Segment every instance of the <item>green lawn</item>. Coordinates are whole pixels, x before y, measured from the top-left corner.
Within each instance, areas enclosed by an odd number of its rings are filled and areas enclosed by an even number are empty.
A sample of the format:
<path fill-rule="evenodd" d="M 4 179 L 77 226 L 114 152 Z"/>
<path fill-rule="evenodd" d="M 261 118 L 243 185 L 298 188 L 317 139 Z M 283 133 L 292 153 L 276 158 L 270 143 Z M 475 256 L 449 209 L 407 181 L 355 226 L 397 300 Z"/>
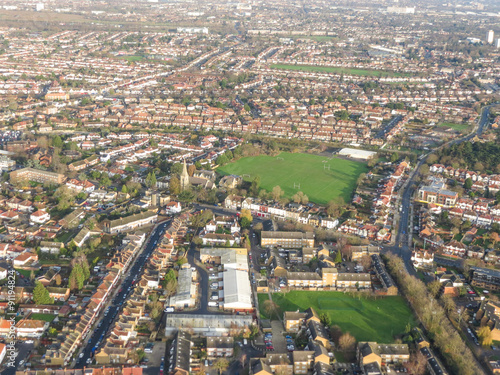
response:
<path fill-rule="evenodd" d="M 30 319 L 35 320 L 42 320 L 50 323 L 51 322 L 55 319 L 56 315 L 52 314 L 33 313 L 32 315 L 31 313 Z"/>
<path fill-rule="evenodd" d="M 130 55 L 128 56 L 121 56 L 118 58 L 123 59 L 124 59 L 130 62 L 134 62 L 141 61 L 144 59 L 144 56 L 136 55 Z"/>
<path fill-rule="evenodd" d="M 17 271 L 22 275 L 25 277 L 29 278 L 31 273 L 31 271 L 30 270 L 18 269 L 14 269 Z"/>
<path fill-rule="evenodd" d="M 363 69 L 351 68 L 333 67 L 325 66 L 303 65 L 272 64 L 271 68 L 275 69 L 288 70 L 295 70 L 313 72 L 317 72 L 334 73 L 363 76 L 376 77 L 405 77 L 410 76 L 406 73 L 401 73 L 393 71 L 384 71 Z"/>
<path fill-rule="evenodd" d="M 457 131 L 461 131 L 460 132 L 467 130 L 467 128 L 470 126 L 467 124 L 460 124 L 454 123 L 444 122 L 437 125 L 440 127 L 449 127 Z"/>
<path fill-rule="evenodd" d="M 280 293 L 273 293 L 273 301 L 279 306 L 281 311 L 304 311 L 311 306 L 319 313 L 325 313 L 330 316 L 332 324 L 340 326 L 343 332 L 350 332 L 359 341 L 376 341 L 380 343 L 392 343 L 397 335 L 403 334 L 408 323 L 414 325 L 413 315 L 401 296 L 378 297 L 377 299 L 370 298 L 354 297 L 341 292 L 327 291 L 290 291 L 284 295 Z M 261 296 L 259 294 L 259 306 L 262 312 Z"/>
<path fill-rule="evenodd" d="M 298 153 L 281 153 L 277 158 L 265 155 L 241 158 L 237 161 L 218 168 L 218 172 L 224 175 L 234 174 L 242 176 L 247 181 L 252 181 L 256 176 L 260 176 L 262 188 L 270 192 L 277 184 L 283 189 L 285 196 L 290 198 L 300 190 L 308 196 L 310 201 L 320 204 L 324 204 L 340 195 L 346 202 L 350 201 L 352 192 L 355 188 L 356 182 L 359 175 L 368 171 L 366 164 L 358 162 L 336 158 L 328 158 L 322 156 Z"/>

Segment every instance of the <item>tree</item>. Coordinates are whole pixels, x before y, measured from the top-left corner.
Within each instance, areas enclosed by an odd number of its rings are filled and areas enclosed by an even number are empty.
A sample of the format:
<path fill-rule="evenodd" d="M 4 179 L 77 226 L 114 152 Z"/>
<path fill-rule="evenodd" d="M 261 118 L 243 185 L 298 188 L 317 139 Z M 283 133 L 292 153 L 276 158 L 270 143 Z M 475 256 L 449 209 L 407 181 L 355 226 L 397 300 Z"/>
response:
<path fill-rule="evenodd" d="M 491 330 L 489 326 L 482 326 L 484 327 L 480 327 L 477 333 L 478 333 L 478 337 L 481 344 L 483 347 L 491 346 L 493 342 L 493 339 Z"/>
<path fill-rule="evenodd" d="M 430 294 L 435 298 L 439 293 L 441 289 L 441 282 L 437 280 L 435 280 L 428 284 L 427 288 L 428 288 Z"/>
<path fill-rule="evenodd" d="M 170 180 L 169 186 L 170 190 L 170 193 L 174 195 L 178 195 L 180 192 L 180 190 L 181 188 L 179 179 L 177 177 L 173 176 Z"/>
<path fill-rule="evenodd" d="M 33 281 L 35 279 L 35 275 L 34 270 L 31 270 L 30 275 L 30 281 Z"/>
<path fill-rule="evenodd" d="M 265 302 L 264 300 L 263 307 L 265 312 L 268 317 L 271 317 L 275 312 L 278 313 L 279 306 L 273 301 L 271 300 L 266 300 Z"/>
<path fill-rule="evenodd" d="M 251 214 L 250 210 L 246 209 L 242 209 L 241 211 L 240 218 L 241 226 L 244 228 L 248 228 L 250 227 L 253 220 L 252 214 Z"/>
<path fill-rule="evenodd" d="M 74 275 L 70 275 L 68 282 L 69 289 L 73 291 L 78 289 L 78 284 L 76 279 L 76 275 L 72 274 Z"/>
<path fill-rule="evenodd" d="M 252 196 L 256 196 L 259 194 L 260 184 L 260 176 L 256 176 L 253 180 L 250 187 L 250 193 Z"/>
<path fill-rule="evenodd" d="M 100 184 L 105 187 L 107 187 L 111 185 L 111 181 L 107 173 L 103 173 L 100 180 Z"/>
<path fill-rule="evenodd" d="M 149 173 L 146 178 L 145 181 L 145 185 L 148 187 L 155 187 L 157 182 L 156 176 L 154 171 L 150 173 Z"/>
<path fill-rule="evenodd" d="M 331 324 L 331 319 L 329 315 L 325 313 L 321 313 L 319 316 L 321 323 L 326 327 L 330 326 Z"/>
<path fill-rule="evenodd" d="M 187 171 L 189 176 L 193 176 L 195 171 L 197 170 L 197 167 L 193 164 L 192 164 L 187 167 Z"/>
<path fill-rule="evenodd" d="M 330 327 L 330 335 L 333 341 L 338 345 L 340 337 L 342 336 L 342 332 L 341 328 L 337 325 L 334 325 Z"/>
<path fill-rule="evenodd" d="M 85 280 L 84 270 L 80 264 L 75 264 L 71 272 L 69 277 L 71 285 L 72 283 L 71 279 L 75 278 L 74 279 L 74 283 L 76 283 L 76 287 L 70 288 L 72 289 L 76 289 L 80 290 L 83 288 Z"/>
<path fill-rule="evenodd" d="M 466 190 L 470 190 L 473 184 L 473 182 L 471 178 L 467 178 L 464 183 L 464 187 Z"/>
<path fill-rule="evenodd" d="M 220 374 L 227 369 L 229 365 L 229 361 L 225 358 L 219 358 L 214 364 L 214 368 L 216 368 Z"/>
<path fill-rule="evenodd" d="M 284 192 L 283 191 L 280 187 L 279 185 L 278 185 L 274 187 L 272 191 L 272 196 L 275 201 L 278 201 L 280 199 Z"/>
<path fill-rule="evenodd" d="M 336 255 L 334 262 L 337 264 L 342 262 L 342 255 L 340 250 L 337 250 Z"/>
<path fill-rule="evenodd" d="M 407 368 L 409 373 L 415 375 L 423 375 L 426 373 L 427 359 L 422 353 L 419 349 L 415 353 L 410 356 L 410 361 L 406 365 Z"/>
<path fill-rule="evenodd" d="M 339 346 L 342 351 L 353 351 L 355 346 L 356 342 L 355 338 L 348 332 L 342 335 L 339 339 Z"/>
<path fill-rule="evenodd" d="M 371 256 L 367 255 L 364 255 L 360 260 L 360 264 L 362 265 L 365 270 L 369 270 L 372 264 L 372 260 Z"/>
<path fill-rule="evenodd" d="M 496 245 L 499 241 L 500 243 L 500 237 L 499 233 L 495 232 L 491 232 L 489 235 L 489 238 L 492 243 L 493 248 L 495 248 Z"/>
<path fill-rule="evenodd" d="M 53 147 L 60 148 L 60 150 L 63 146 L 63 142 L 60 136 L 58 135 L 57 135 L 53 138 L 52 143 Z"/>
<path fill-rule="evenodd" d="M 445 294 L 441 296 L 441 300 L 443 304 L 443 306 L 447 314 L 450 318 L 454 317 L 455 319 L 456 315 L 457 308 L 452 296 L 448 294 Z"/>
<path fill-rule="evenodd" d="M 353 250 L 351 245 L 348 244 L 344 246 L 343 247 L 341 250 L 342 254 L 346 259 L 351 260 L 352 256 L 352 254 Z"/>
<path fill-rule="evenodd" d="M 132 360 L 134 364 L 136 364 L 140 363 L 145 356 L 146 355 L 144 351 L 145 350 L 139 349 L 132 353 Z"/>
<path fill-rule="evenodd" d="M 181 267 L 183 265 L 187 263 L 187 259 L 183 257 L 181 258 L 179 258 L 176 262 L 177 266 Z"/>
<path fill-rule="evenodd" d="M 326 211 L 329 216 L 335 216 L 333 217 L 339 216 L 342 214 L 342 210 L 345 203 L 342 197 L 337 198 L 337 199 L 329 201 L 326 206 Z"/>
<path fill-rule="evenodd" d="M 37 304 L 53 304 L 54 302 L 53 298 L 51 297 L 50 296 L 48 291 L 43 284 L 38 281 L 35 283 L 35 287 L 33 291 L 33 299 L 36 305 Z"/>

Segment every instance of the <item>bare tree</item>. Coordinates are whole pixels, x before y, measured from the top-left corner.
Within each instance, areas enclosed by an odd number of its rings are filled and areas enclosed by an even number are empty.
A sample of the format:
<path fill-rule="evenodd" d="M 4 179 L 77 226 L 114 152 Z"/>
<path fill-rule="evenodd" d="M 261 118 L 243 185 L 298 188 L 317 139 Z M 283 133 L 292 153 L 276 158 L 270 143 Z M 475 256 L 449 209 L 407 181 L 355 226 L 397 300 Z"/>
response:
<path fill-rule="evenodd" d="M 372 260 L 371 256 L 367 255 L 364 255 L 360 260 L 360 264 L 362 265 L 365 270 L 369 270 L 371 268 L 372 264 Z"/>
<path fill-rule="evenodd" d="M 339 339 L 339 346 L 342 351 L 353 351 L 355 347 L 356 341 L 354 337 L 348 332 L 342 335 Z"/>
<path fill-rule="evenodd" d="M 425 356 L 418 350 L 413 354 L 411 355 L 410 362 L 407 363 L 406 368 L 407 368 L 409 373 L 415 375 L 424 375 L 426 371 L 427 360 Z"/>

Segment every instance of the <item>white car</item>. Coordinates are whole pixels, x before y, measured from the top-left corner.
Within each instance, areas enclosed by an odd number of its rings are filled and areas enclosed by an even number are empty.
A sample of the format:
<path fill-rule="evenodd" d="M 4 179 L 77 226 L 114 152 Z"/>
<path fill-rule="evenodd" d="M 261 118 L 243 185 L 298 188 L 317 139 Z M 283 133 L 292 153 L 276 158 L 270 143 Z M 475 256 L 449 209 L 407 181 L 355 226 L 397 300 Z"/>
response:
<path fill-rule="evenodd" d="M 82 353 L 84 352 L 80 353 L 79 357 L 80 359 L 84 357 L 84 353 Z"/>
<path fill-rule="evenodd" d="M 88 358 L 86 362 L 87 364 L 91 364 L 92 363 L 92 359 L 90 358 Z"/>

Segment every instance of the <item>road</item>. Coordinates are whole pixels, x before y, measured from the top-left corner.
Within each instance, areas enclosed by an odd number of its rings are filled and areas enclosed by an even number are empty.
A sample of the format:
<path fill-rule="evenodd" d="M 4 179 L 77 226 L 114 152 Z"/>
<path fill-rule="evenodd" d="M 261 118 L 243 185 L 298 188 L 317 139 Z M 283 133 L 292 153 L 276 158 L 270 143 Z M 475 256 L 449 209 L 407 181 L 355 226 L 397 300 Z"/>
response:
<path fill-rule="evenodd" d="M 407 270 L 410 274 L 415 275 L 415 271 L 411 261 L 411 256 L 412 250 L 408 243 L 408 237 L 412 229 L 409 230 L 411 198 L 415 187 L 413 183 L 415 178 L 418 174 L 419 169 L 423 165 L 430 154 L 445 147 L 471 140 L 475 135 L 481 135 L 488 123 L 490 110 L 493 104 L 483 108 L 481 116 L 473 131 L 469 134 L 461 138 L 450 141 L 422 156 L 416 166 L 410 177 L 401 190 L 401 202 L 400 204 L 401 210 L 399 214 L 399 220 L 395 219 L 399 224 L 395 240 L 394 246 L 390 247 L 384 247 L 384 251 L 390 251 L 400 256 L 403 260 Z"/>
<path fill-rule="evenodd" d="M 142 270 L 146 262 L 156 246 L 158 240 L 169 222 L 168 221 L 158 225 L 151 234 L 145 247 L 136 259 L 134 264 L 129 270 L 126 277 L 120 287 L 120 291 L 115 295 L 113 300 L 109 307 L 107 315 L 103 316 L 82 352 L 84 357 L 78 359 L 75 368 L 82 368 L 86 365 L 86 361 L 90 358 L 93 353 L 93 349 L 98 347 L 104 340 L 108 332 L 122 305 L 131 291 L 132 287 Z"/>
<path fill-rule="evenodd" d="M 16 369 L 19 365 L 20 360 L 24 360 L 24 362 L 27 362 L 28 357 L 30 353 L 34 348 L 34 344 L 28 344 L 22 341 L 18 341 L 20 342 L 16 343 L 16 348 L 17 356 L 15 361 L 16 367 L 6 367 L 1 373 L 1 375 L 15 375 L 16 371 Z M 4 365 L 6 364 L 7 360 L 5 357 L 4 361 Z"/>
<path fill-rule="evenodd" d="M 387 134 L 388 133 L 404 118 L 400 115 L 399 115 L 395 117 L 379 130 L 375 136 L 375 138 L 385 138 Z"/>

